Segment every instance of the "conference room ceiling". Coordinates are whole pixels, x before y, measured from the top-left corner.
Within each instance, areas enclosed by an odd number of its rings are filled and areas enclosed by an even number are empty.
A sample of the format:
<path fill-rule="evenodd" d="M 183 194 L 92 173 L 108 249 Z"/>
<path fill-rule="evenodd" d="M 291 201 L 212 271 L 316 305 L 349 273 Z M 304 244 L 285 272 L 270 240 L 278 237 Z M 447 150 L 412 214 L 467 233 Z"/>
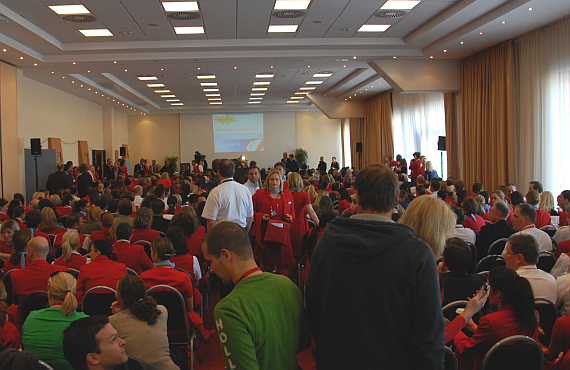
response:
<path fill-rule="evenodd" d="M 311 0 L 306 10 L 275 10 L 276 0 L 197 0 L 198 11 L 168 12 L 160 0 L 0 0 L 0 59 L 19 68 L 24 76 L 101 105 L 113 105 L 120 111 L 128 114 L 291 111 L 315 109 L 305 93 L 324 94 L 339 99 L 365 99 L 391 88 L 369 65 L 370 61 L 383 59 L 416 60 L 460 59 L 484 49 L 556 21 L 570 15 L 570 0 L 423 0 L 410 10 L 401 10 L 406 2 L 398 2 L 394 9 L 386 9 L 386 0 Z M 58 15 L 49 6 L 83 5 L 89 14 Z M 270 26 L 297 26 L 295 33 L 268 33 Z M 389 25 L 385 32 L 359 32 L 362 26 Z M 96 29 L 107 29 L 110 36 L 86 37 L 82 32 Z M 188 27 L 192 31 L 203 29 L 200 34 L 176 34 L 175 27 Z M 140 76 L 155 76 L 156 80 L 140 81 Z M 162 83 L 165 87 L 151 88 L 146 84 Z M 204 75 L 215 75 L 215 79 L 198 79 Z M 217 86 L 201 86 L 201 83 L 215 83 Z M 333 73 L 320 78 L 318 73 Z M 170 90 L 162 94 L 156 90 Z"/>

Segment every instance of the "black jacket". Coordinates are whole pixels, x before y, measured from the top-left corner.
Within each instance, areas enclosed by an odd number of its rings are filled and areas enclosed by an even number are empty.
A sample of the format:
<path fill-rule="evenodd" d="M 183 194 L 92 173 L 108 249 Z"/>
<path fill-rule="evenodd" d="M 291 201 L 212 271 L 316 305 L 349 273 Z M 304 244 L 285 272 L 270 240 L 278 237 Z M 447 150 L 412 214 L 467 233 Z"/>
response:
<path fill-rule="evenodd" d="M 46 185 L 46 189 L 52 194 L 57 194 L 58 190 L 63 189 L 70 189 L 72 186 L 72 180 L 70 176 L 65 172 L 61 171 L 57 171 L 57 172 L 50 174 L 47 181 Z"/>
<path fill-rule="evenodd" d="M 487 281 L 487 277 L 485 275 L 475 274 L 469 274 L 465 271 L 456 271 L 443 274 L 442 278 L 444 282 L 444 296 L 443 305 L 460 300 L 466 300 L 474 295 L 481 287 L 483 283 Z"/>
<path fill-rule="evenodd" d="M 517 232 L 506 220 L 500 220 L 493 224 L 482 226 L 479 234 L 476 240 L 477 254 L 479 261 L 487 255 L 488 249 L 492 243 L 499 239 L 503 238 L 507 238 L 511 235 Z"/>

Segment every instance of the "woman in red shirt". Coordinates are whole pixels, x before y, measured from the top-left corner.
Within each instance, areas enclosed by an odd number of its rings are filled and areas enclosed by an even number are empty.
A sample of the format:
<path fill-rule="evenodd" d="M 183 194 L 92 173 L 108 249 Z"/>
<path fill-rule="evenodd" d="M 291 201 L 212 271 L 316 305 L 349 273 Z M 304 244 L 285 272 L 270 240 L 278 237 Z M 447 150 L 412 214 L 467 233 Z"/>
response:
<path fill-rule="evenodd" d="M 114 216 L 110 213 L 106 213 L 101 216 L 100 225 L 100 230 L 96 230 L 91 232 L 91 240 L 94 241 L 100 239 L 106 239 L 113 243 L 116 241 L 115 235 Z"/>
<path fill-rule="evenodd" d="M 8 206 L 9 208 L 9 203 L 6 199 L 2 198 L 0 198 L 0 222 L 4 222 L 10 220 L 10 218 L 7 214 Z"/>
<path fill-rule="evenodd" d="M 55 260 L 52 264 L 60 265 L 78 270 L 82 269 L 80 268 L 87 263 L 87 258 L 78 253 L 77 250 L 80 245 L 80 240 L 78 232 L 74 230 L 69 230 L 62 236 L 62 256 Z"/>
<path fill-rule="evenodd" d="M 42 215 L 40 224 L 38 228 L 39 231 L 49 234 L 57 234 L 61 232 L 65 231 L 65 229 L 57 226 L 57 219 L 54 210 L 46 205 L 41 211 L 41 215 Z"/>
<path fill-rule="evenodd" d="M 3 259 L 9 258 L 12 251 L 12 242 L 13 236 L 15 232 L 21 230 L 17 222 L 13 220 L 8 220 L 3 223 L 0 229 L 2 238 L 0 242 L 0 258 L 5 258 Z"/>
<path fill-rule="evenodd" d="M 131 240 L 130 240 L 132 244 L 140 240 L 144 240 L 150 242 L 159 237 L 160 237 L 160 233 L 156 230 L 150 228 L 153 218 L 152 212 L 149 208 L 141 206 L 136 212 L 133 222 L 133 226 Z"/>
<path fill-rule="evenodd" d="M 300 259 L 302 248 L 302 240 L 303 236 L 309 229 L 308 221 L 306 216 L 308 213 L 314 223 L 317 225 L 319 224 L 319 219 L 311 205 L 309 194 L 302 190 L 303 184 L 301 176 L 295 172 L 291 172 L 288 176 L 288 190 L 292 194 L 294 205 L 294 211 L 296 216 L 291 226 L 290 233 L 292 253 L 295 258 Z"/>
<path fill-rule="evenodd" d="M 160 177 L 160 180 L 157 181 L 156 185 L 162 185 L 166 188 L 172 186 L 172 183 L 170 179 L 169 180 L 169 176 L 168 172 L 164 172 Z"/>
<path fill-rule="evenodd" d="M 461 203 L 461 207 L 463 210 L 466 217 L 464 221 L 463 220 L 463 225 L 465 228 L 469 228 L 478 233 L 482 227 L 486 225 L 484 218 L 479 214 L 483 212 L 480 206 L 475 199 L 471 198 L 465 198 Z"/>
<path fill-rule="evenodd" d="M 12 245 L 13 249 L 10 256 L 4 263 L 4 272 L 10 271 L 10 270 L 22 268 L 29 265 L 30 261 L 28 259 L 25 250 L 28 241 L 33 237 L 29 229 L 23 229 L 15 232 L 12 239 Z"/>
<path fill-rule="evenodd" d="M 203 255 L 201 247 L 202 240 L 206 233 L 206 229 L 202 226 L 200 224 L 197 214 L 193 207 L 189 206 L 190 207 L 183 207 L 183 211 L 178 214 L 174 215 L 169 225 L 172 226 L 179 226 L 183 231 L 188 249 L 190 254 L 200 259 L 203 259 Z"/>

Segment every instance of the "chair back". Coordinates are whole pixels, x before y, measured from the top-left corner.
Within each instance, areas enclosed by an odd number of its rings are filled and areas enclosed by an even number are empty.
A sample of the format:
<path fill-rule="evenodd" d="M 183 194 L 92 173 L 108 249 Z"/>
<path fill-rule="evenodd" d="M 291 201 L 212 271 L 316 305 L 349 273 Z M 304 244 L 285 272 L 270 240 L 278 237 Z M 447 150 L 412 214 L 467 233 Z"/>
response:
<path fill-rule="evenodd" d="M 165 232 L 158 230 L 159 233 L 161 237 L 165 237 L 163 238 L 167 237 L 167 234 Z"/>
<path fill-rule="evenodd" d="M 483 361 L 482 370 L 518 370 L 522 369 L 529 370 L 539 370 L 543 369 L 544 355 L 543 351 L 538 343 L 530 337 L 521 335 L 516 335 L 504 339 L 495 344 L 487 353 Z"/>
<path fill-rule="evenodd" d="M 458 362 L 456 357 L 452 350 L 448 347 L 446 345 L 445 350 L 445 357 L 444 370 L 457 370 L 458 368 Z"/>
<path fill-rule="evenodd" d="M 145 240 L 140 240 L 132 244 L 135 245 L 142 245 L 144 248 L 146 255 L 147 253 L 148 258 L 152 260 L 151 257 L 151 243 Z"/>
<path fill-rule="evenodd" d="M 556 231 L 557 231 L 555 227 L 551 225 L 546 225 L 542 227 L 539 229 L 547 233 L 551 238 L 555 235 Z"/>
<path fill-rule="evenodd" d="M 553 303 L 548 300 L 540 298 L 535 298 L 535 310 L 539 313 L 540 319 L 539 323 L 545 335 L 539 335 L 539 339 L 542 344 L 548 347 L 550 345 L 551 337 L 554 325 L 558 317 L 558 312 L 557 307 Z"/>
<path fill-rule="evenodd" d="M 469 242 L 465 243 L 467 244 L 469 248 L 471 253 L 471 257 L 469 265 L 467 270 L 470 274 L 474 273 L 478 260 L 477 249 L 475 245 Z"/>
<path fill-rule="evenodd" d="M 169 333 L 169 342 L 190 342 L 189 331 L 189 326 L 187 318 L 185 302 L 183 297 L 179 291 L 172 287 L 167 285 L 157 285 L 147 290 L 145 296 L 150 296 L 154 298 L 158 304 L 165 306 L 168 311 L 167 329 Z"/>
<path fill-rule="evenodd" d="M 8 307 L 9 306 L 13 303 L 13 291 L 11 281 L 11 273 L 16 270 L 15 269 L 5 272 L 2 278 L 2 282 L 4 283 L 7 295 L 6 303 Z"/>
<path fill-rule="evenodd" d="M 491 244 L 487 252 L 487 255 L 501 255 L 503 251 L 508 240 L 508 238 L 500 238 Z"/>
<path fill-rule="evenodd" d="M 36 291 L 28 294 L 20 301 L 18 307 L 20 322 L 23 324 L 31 311 L 40 310 L 48 306 L 48 301 L 47 292 L 43 291 Z"/>
<path fill-rule="evenodd" d="M 83 312 L 90 316 L 97 315 L 112 316 L 111 307 L 112 303 L 116 300 L 115 295 L 116 291 L 114 289 L 104 286 L 97 286 L 90 289 L 85 293 L 83 297 L 82 304 Z"/>
<path fill-rule="evenodd" d="M 490 271 L 492 268 L 506 265 L 505 259 L 503 256 L 497 255 L 490 255 L 485 257 L 477 264 L 475 269 L 475 273 L 478 273 L 482 271 Z"/>
<path fill-rule="evenodd" d="M 460 314 L 456 311 L 459 309 L 464 309 L 468 302 L 467 300 L 459 300 L 461 301 L 457 301 L 449 303 L 442 308 L 443 316 L 451 322 L 454 318 Z"/>
<path fill-rule="evenodd" d="M 126 270 L 128 275 L 138 276 L 138 274 L 132 269 L 127 267 Z"/>
<path fill-rule="evenodd" d="M 71 274 L 77 279 L 79 274 L 79 270 L 67 267 L 67 272 Z"/>
<path fill-rule="evenodd" d="M 537 264 L 537 268 L 542 270 L 548 273 L 550 273 L 553 267 L 556 263 L 556 259 L 552 253 L 547 251 L 544 251 L 539 253 L 539 259 Z"/>

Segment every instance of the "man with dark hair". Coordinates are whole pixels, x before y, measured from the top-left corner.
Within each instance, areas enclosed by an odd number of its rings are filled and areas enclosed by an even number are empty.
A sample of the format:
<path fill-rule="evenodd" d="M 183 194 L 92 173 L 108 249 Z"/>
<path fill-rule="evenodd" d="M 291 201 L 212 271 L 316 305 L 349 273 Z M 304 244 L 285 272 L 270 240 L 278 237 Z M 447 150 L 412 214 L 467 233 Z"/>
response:
<path fill-rule="evenodd" d="M 299 166 L 295 159 L 293 154 L 290 154 L 289 157 L 289 161 L 287 165 L 287 169 L 291 172 L 299 172 Z"/>
<path fill-rule="evenodd" d="M 517 191 L 516 185 L 512 183 L 508 183 L 506 187 L 506 196 L 510 204 L 510 197 L 513 192 Z"/>
<path fill-rule="evenodd" d="M 137 174 L 141 175 L 139 176 L 143 176 L 146 174 L 147 168 L 144 162 L 145 162 L 144 158 L 141 158 L 139 164 L 135 165 L 134 169 L 134 173 Z"/>
<path fill-rule="evenodd" d="M 437 197 L 437 192 L 439 191 L 440 187 L 440 183 L 438 180 L 434 179 L 433 178 L 430 182 L 430 185 L 429 192 L 425 192 L 429 194 L 428 196 L 435 198 Z"/>
<path fill-rule="evenodd" d="M 450 208 L 456 214 L 456 222 L 455 229 L 451 232 L 446 235 L 446 239 L 454 238 L 459 238 L 463 240 L 472 244 L 475 244 L 476 240 L 476 235 L 474 231 L 470 228 L 466 228 L 462 225 L 464 220 L 465 220 L 465 216 L 463 211 L 460 207 L 454 206 Z"/>
<path fill-rule="evenodd" d="M 397 175 L 383 164 L 372 164 L 358 173 L 355 184 L 355 192 L 360 212 L 349 218 L 337 218 L 330 222 L 313 251 L 306 292 L 306 302 L 309 319 L 316 343 L 316 362 L 319 369 L 369 369 L 381 367 L 388 369 L 442 369 L 444 365 L 444 327 L 441 306 L 441 297 L 434 255 L 428 244 L 416 237 L 414 230 L 405 224 L 397 224 L 392 221 L 391 216 L 399 192 Z M 338 340 L 338 334 L 342 333 L 343 340 Z M 348 306 L 347 302 L 359 302 Z"/>
<path fill-rule="evenodd" d="M 466 300 L 472 297 L 487 279 L 486 275 L 474 274 L 469 274 L 467 270 L 469 266 L 471 258 L 471 252 L 465 241 L 459 238 L 453 238 L 447 239 L 445 248 L 443 252 L 443 258 L 438 267 L 440 273 L 444 282 L 444 294 L 443 305 L 460 300 Z"/>
<path fill-rule="evenodd" d="M 209 184 L 212 184 L 213 186 L 214 187 L 219 185 L 220 184 L 220 180 L 218 176 L 218 165 L 219 159 L 214 159 L 212 162 L 212 166 L 211 170 L 213 175 L 211 179 L 209 180 Z"/>
<path fill-rule="evenodd" d="M 84 234 L 80 232 L 80 231 L 84 224 L 84 221 L 80 214 L 73 212 L 67 216 L 66 225 L 67 230 L 63 231 L 57 234 L 54 240 L 53 244 L 54 248 L 59 248 L 62 243 L 62 238 L 68 229 L 77 231 L 80 240 L 79 244 L 79 248 L 83 248 L 84 250 L 89 251 L 91 244 L 91 239 Z"/>
<path fill-rule="evenodd" d="M 472 193 L 471 198 L 475 198 L 482 190 L 483 192 L 483 184 L 479 182 L 475 182 L 472 186 Z"/>
<path fill-rule="evenodd" d="M 133 219 L 131 216 L 133 212 L 133 207 L 132 202 L 128 199 L 124 198 L 119 201 L 117 209 L 119 216 L 114 218 L 114 225 L 117 226 L 121 223 L 126 223 L 133 227 Z"/>
<path fill-rule="evenodd" d="M 528 192 L 535 191 L 536 191 L 540 194 L 538 195 L 542 194 L 543 190 L 543 186 L 541 182 L 536 180 L 529 182 L 529 187 Z"/>
<path fill-rule="evenodd" d="M 543 231 L 535 227 L 536 217 L 536 209 L 528 204 L 523 204 L 515 207 L 513 219 L 513 229 L 519 232 L 516 234 L 528 234 L 534 236 L 538 243 L 539 247 L 539 252 L 552 251 L 552 242 L 550 236 Z M 504 255 L 506 251 L 506 247 L 503 253 Z"/>
<path fill-rule="evenodd" d="M 497 202 L 492 207 L 489 213 L 490 217 L 490 221 L 494 223 L 487 225 L 481 227 L 480 232 L 476 240 L 477 253 L 479 260 L 487 256 L 488 250 L 492 243 L 499 239 L 509 237 L 516 232 L 513 227 L 506 221 L 510 214 L 510 208 L 505 203 Z"/>
<path fill-rule="evenodd" d="M 114 179 L 114 167 L 112 162 L 112 158 L 108 157 L 106 161 L 106 165 L 104 165 L 103 170 L 104 179 L 109 180 Z"/>
<path fill-rule="evenodd" d="M 94 185 L 92 176 L 88 172 L 88 166 L 83 162 L 79 167 L 80 174 L 77 179 L 78 194 L 80 198 L 85 198 L 88 194 L 86 190 Z"/>
<path fill-rule="evenodd" d="M 325 157 L 321 156 L 317 168 L 318 171 L 325 172 L 326 174 L 327 166 L 326 162 L 324 162 L 324 158 Z"/>
<path fill-rule="evenodd" d="M 46 187 L 51 194 L 57 194 L 60 189 L 70 189 L 72 185 L 72 179 L 68 175 L 68 174 L 63 171 L 64 167 L 63 163 L 58 163 L 56 172 L 49 175 L 47 180 Z"/>
<path fill-rule="evenodd" d="M 554 304 L 557 304 L 557 290 L 556 281 L 554 277 L 548 273 L 537 268 L 536 264 L 538 263 L 539 255 L 539 250 L 536 238 L 532 235 L 518 233 L 512 235 L 507 243 L 505 256 L 506 267 L 513 269 L 522 277 L 526 278 L 529 282 L 532 288 L 535 298 L 541 298 L 546 299 Z"/>
<path fill-rule="evenodd" d="M 164 203 L 160 200 L 153 200 L 150 205 L 153 213 L 153 220 L 150 228 L 164 233 L 167 231 L 170 221 L 164 218 L 164 213 L 165 207 Z"/>
<path fill-rule="evenodd" d="M 568 218 L 567 213 L 568 207 L 570 204 L 570 190 L 565 190 L 561 192 L 561 193 L 557 198 L 557 202 L 560 209 L 559 216 L 559 227 L 568 226 Z M 563 239 L 561 240 L 566 240 L 570 239 L 570 234 L 569 232 L 568 238 Z"/>
<path fill-rule="evenodd" d="M 331 169 L 336 169 L 338 171 L 340 167 L 339 168 L 339 164 L 336 160 L 336 157 L 332 157 L 331 162 Z"/>
<path fill-rule="evenodd" d="M 283 191 L 287 190 L 288 188 L 288 186 L 286 174 L 287 167 L 285 163 L 283 162 L 278 162 L 274 165 L 274 169 L 279 171 L 283 181 Z"/>
<path fill-rule="evenodd" d="M 224 221 L 229 221 L 234 222 L 247 230 L 250 228 L 253 217 L 253 205 L 251 193 L 245 186 L 233 180 L 233 176 L 235 171 L 235 164 L 230 159 L 220 159 L 217 164 L 219 177 L 221 181 L 220 185 L 213 188 L 208 196 L 202 215 L 203 218 L 207 219 L 207 229 L 209 230 L 215 226 L 215 224 Z"/>
<path fill-rule="evenodd" d="M 56 207 L 57 212 L 60 217 L 69 215 L 71 213 L 74 200 L 72 195 L 71 194 L 67 194 L 63 196 L 61 205 Z"/>
<path fill-rule="evenodd" d="M 253 196 L 258 189 L 260 189 L 260 185 L 259 181 L 260 177 L 260 172 L 258 167 L 256 166 L 250 166 L 248 169 L 248 180 L 244 185 L 250 192 L 252 196 Z"/>
<path fill-rule="evenodd" d="M 303 317 L 303 303 L 300 291 L 287 277 L 269 273 L 264 273 L 258 268 L 254 259 L 247 232 L 243 228 L 232 222 L 222 222 L 209 230 L 202 243 L 203 256 L 210 264 L 210 271 L 216 274 L 225 284 L 234 283 L 236 287 L 216 305 L 214 313 L 217 328 L 225 359 L 227 369 L 297 369 L 297 353 L 311 343 L 308 331 L 302 331 Z"/>

